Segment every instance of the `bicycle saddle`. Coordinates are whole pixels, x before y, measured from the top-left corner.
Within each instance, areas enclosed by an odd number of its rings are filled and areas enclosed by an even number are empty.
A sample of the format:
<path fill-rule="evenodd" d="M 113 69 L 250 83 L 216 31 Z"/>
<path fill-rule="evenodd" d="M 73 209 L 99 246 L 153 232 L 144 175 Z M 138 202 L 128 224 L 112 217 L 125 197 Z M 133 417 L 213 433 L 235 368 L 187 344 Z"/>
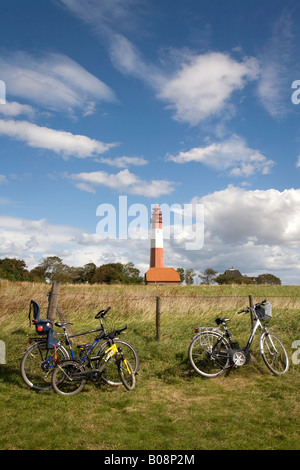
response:
<path fill-rule="evenodd" d="M 216 320 L 215 318 L 215 322 L 217 323 L 217 325 L 223 324 L 221 323 L 225 323 L 231 320 L 228 318 L 218 318 Z"/>
<path fill-rule="evenodd" d="M 73 323 L 69 322 L 56 322 L 55 325 L 59 327 L 62 327 L 68 325 L 73 325 Z"/>

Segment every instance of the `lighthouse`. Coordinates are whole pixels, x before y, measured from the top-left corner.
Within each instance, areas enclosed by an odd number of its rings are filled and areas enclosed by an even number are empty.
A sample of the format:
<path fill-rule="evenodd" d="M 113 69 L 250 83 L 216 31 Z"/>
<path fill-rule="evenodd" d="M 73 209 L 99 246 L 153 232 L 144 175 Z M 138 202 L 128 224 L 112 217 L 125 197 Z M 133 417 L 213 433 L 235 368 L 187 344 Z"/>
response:
<path fill-rule="evenodd" d="M 164 263 L 163 240 L 162 215 L 162 213 L 160 208 L 157 204 L 153 209 L 151 220 L 150 219 L 151 225 L 151 238 L 150 259 L 150 268 L 164 268 Z"/>
<path fill-rule="evenodd" d="M 151 225 L 150 260 L 150 268 L 145 275 L 145 281 L 147 285 L 180 285 L 180 274 L 173 268 L 165 268 L 164 265 L 163 231 L 163 221 L 161 209 L 157 203 L 153 209 L 150 221 Z"/>

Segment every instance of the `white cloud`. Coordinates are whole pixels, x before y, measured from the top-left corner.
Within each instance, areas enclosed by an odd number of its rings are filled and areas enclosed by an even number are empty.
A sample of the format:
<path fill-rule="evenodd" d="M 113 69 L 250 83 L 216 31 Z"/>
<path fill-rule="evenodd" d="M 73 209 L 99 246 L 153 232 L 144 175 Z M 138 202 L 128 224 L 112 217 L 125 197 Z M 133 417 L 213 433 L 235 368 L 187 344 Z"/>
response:
<path fill-rule="evenodd" d="M 294 29 L 293 21 L 289 13 L 283 12 L 274 24 L 271 38 L 267 42 L 260 55 L 261 72 L 258 84 L 258 95 L 262 104 L 271 116 L 275 118 L 282 118 L 288 113 L 291 96 L 291 71 L 295 69 L 295 75 L 297 78 L 297 70 L 294 66 L 298 64 L 294 59 L 294 54 L 295 50 L 293 29 Z"/>
<path fill-rule="evenodd" d="M 207 268 L 212 268 L 221 273 L 233 266 L 246 275 L 256 275 L 264 273 L 271 273 L 277 276 L 286 284 L 299 284 L 300 270 L 300 189 L 287 189 L 283 191 L 278 191 L 274 189 L 264 190 L 247 190 L 231 186 L 225 189 L 208 194 L 203 197 L 195 197 L 190 203 L 204 204 L 204 224 L 205 232 L 203 249 L 195 251 L 185 250 L 184 243 L 164 243 L 168 250 L 169 263 L 173 266 L 192 267 L 197 271 L 203 271 Z"/>
<path fill-rule="evenodd" d="M 119 34 L 111 35 L 110 53 L 113 64 L 124 73 L 139 78 L 153 88 L 156 94 L 157 98 L 167 103 L 167 108 L 175 111 L 174 119 L 195 125 L 206 119 L 220 114 L 229 103 L 235 91 L 243 89 L 249 81 L 256 80 L 259 72 L 258 61 L 254 58 L 244 58 L 240 63 L 227 54 L 215 52 L 199 55 L 193 55 L 187 52 L 176 55 L 173 50 L 172 58 L 176 59 L 176 72 L 167 72 L 150 63 L 146 62 L 141 56 L 137 48 L 126 38 Z"/>
<path fill-rule="evenodd" d="M 15 102 L 6 102 L 4 105 L 0 106 L 0 114 L 1 114 L 7 117 L 14 117 L 22 115 L 27 115 L 31 117 L 35 116 L 35 111 L 33 107 L 29 105 L 19 104 L 21 103 Z"/>
<path fill-rule="evenodd" d="M 146 160 L 142 157 L 134 157 L 122 156 L 120 157 L 113 158 L 109 158 L 103 157 L 96 160 L 100 163 L 103 163 L 120 168 L 125 168 L 131 165 L 136 166 L 143 166 L 148 164 L 148 161 Z"/>
<path fill-rule="evenodd" d="M 58 256 L 62 258 L 64 263 L 70 266 L 83 266 L 84 264 L 92 262 L 99 266 L 103 263 L 136 261 L 141 262 L 148 258 L 149 244 L 143 240 L 106 240 L 100 239 L 96 233 L 86 233 L 80 228 L 66 225 L 52 224 L 45 219 L 35 220 L 0 215 L 1 234 L 0 237 L 0 258 L 17 258 L 25 261 L 29 269 L 32 269 L 38 265 L 42 258 L 49 256 Z M 95 230 L 97 221 L 95 219 Z"/>
<path fill-rule="evenodd" d="M 180 70 L 172 77 L 170 77 L 158 92 L 158 97 L 163 100 L 168 102 L 170 108 L 175 110 L 175 119 L 195 125 L 203 120 L 220 113 L 231 98 L 234 91 L 243 89 L 248 81 L 257 79 L 258 71 L 258 63 L 254 58 L 248 59 L 238 62 L 225 53 L 213 52 L 196 56 L 187 56 L 181 66 Z"/>
<path fill-rule="evenodd" d="M 7 179 L 5 175 L 1 174 L 0 175 L 0 185 L 3 184 L 7 183 Z"/>
<path fill-rule="evenodd" d="M 174 191 L 174 183 L 166 180 L 158 180 L 144 181 L 127 169 L 125 169 L 115 174 L 109 174 L 103 171 L 89 172 L 85 172 L 69 175 L 68 178 L 76 182 L 76 185 L 79 189 L 90 192 L 95 193 L 97 186 L 105 186 L 120 191 L 126 191 L 130 194 L 140 195 L 147 197 L 157 197 L 169 194 Z"/>
<path fill-rule="evenodd" d="M 247 146 L 245 141 L 240 136 L 233 136 L 225 141 L 217 143 L 213 143 L 205 147 L 201 147 L 193 148 L 185 152 L 181 152 L 177 155 L 168 155 L 167 159 L 176 163 L 181 164 L 192 162 L 198 162 L 213 168 L 219 171 L 227 171 L 233 176 L 251 176 L 255 173 L 267 174 L 275 163 L 271 160 L 266 158 L 262 153 L 257 150 L 252 149 Z"/>
<path fill-rule="evenodd" d="M 106 35 L 111 33 L 112 29 L 118 28 L 118 30 L 129 31 L 135 30 L 141 27 L 142 12 L 140 7 L 143 6 L 144 0 L 86 0 L 83 2 L 80 0 L 57 0 L 73 14 L 85 22 L 92 25 L 93 29 L 101 36 Z M 149 16 L 149 5 L 147 5 L 146 12 Z"/>
<path fill-rule="evenodd" d="M 99 2 L 92 0 L 88 0 L 88 7 L 78 0 L 61 0 L 68 10 L 92 26 L 97 35 L 103 38 L 103 28 L 105 32 L 105 39 L 109 44 L 109 52 L 113 65 L 124 74 L 137 77 L 153 89 L 158 99 L 166 103 L 168 108 L 174 111 L 174 119 L 196 125 L 204 120 L 220 114 L 232 100 L 234 92 L 243 90 L 248 82 L 258 78 L 259 70 L 258 61 L 254 58 L 248 58 L 238 61 L 227 54 L 219 52 L 211 52 L 197 56 L 186 50 L 177 53 L 173 48 L 169 58 L 172 70 L 176 67 L 176 71 L 165 70 L 162 65 L 158 66 L 145 60 L 138 49 L 124 34 L 124 24 L 130 24 L 129 29 L 134 28 L 134 25 L 140 23 L 142 16 L 137 6 L 141 3 L 137 0 L 123 1 L 118 0 Z"/>
<path fill-rule="evenodd" d="M 117 144 L 112 144 L 104 143 L 100 141 L 92 139 L 83 135 L 75 135 L 69 132 L 51 129 L 52 128 L 42 127 L 26 121 L 4 120 L 0 120 L 0 134 L 8 136 L 24 142 L 31 147 L 50 150 L 61 154 L 65 157 L 72 156 L 79 158 L 93 157 L 101 154 Z"/>
<path fill-rule="evenodd" d="M 255 245 L 285 246 L 296 247 L 300 246 L 300 189 L 288 189 L 281 192 L 275 189 L 263 190 L 247 190 L 237 187 L 229 187 L 224 190 L 215 192 L 201 198 L 197 201 L 205 205 L 205 230 L 213 236 L 218 238 L 227 244 L 253 243 Z"/>
<path fill-rule="evenodd" d="M 116 99 L 113 91 L 104 83 L 98 78 L 90 73 L 72 59 L 62 54 L 54 53 L 50 53 L 38 56 L 34 56 L 22 51 L 7 55 L 0 58 L 0 75 L 7 85 L 7 96 L 13 96 L 33 102 L 40 106 L 44 107 L 51 110 L 60 111 L 71 113 L 81 110 L 83 114 L 90 114 L 95 108 L 96 103 L 104 101 L 112 102 Z"/>

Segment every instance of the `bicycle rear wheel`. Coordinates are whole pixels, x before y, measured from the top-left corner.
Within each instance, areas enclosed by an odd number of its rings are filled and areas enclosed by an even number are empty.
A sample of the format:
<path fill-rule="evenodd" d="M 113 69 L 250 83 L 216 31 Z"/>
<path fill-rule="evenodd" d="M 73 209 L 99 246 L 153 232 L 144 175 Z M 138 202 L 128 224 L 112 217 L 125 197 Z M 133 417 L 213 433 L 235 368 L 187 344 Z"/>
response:
<path fill-rule="evenodd" d="M 136 379 L 135 374 L 132 367 L 130 363 L 127 359 L 124 358 L 118 361 L 118 370 L 121 381 L 125 388 L 130 391 L 134 389 L 136 384 Z"/>
<path fill-rule="evenodd" d="M 52 389 L 52 373 L 56 365 L 54 349 L 47 349 L 47 341 L 39 340 L 30 346 L 25 352 L 22 358 L 20 368 L 22 378 L 26 385 L 32 389 L 37 390 L 47 390 Z M 64 347 L 58 345 L 56 352 L 57 360 L 67 359 L 69 357 L 67 352 Z"/>
<path fill-rule="evenodd" d="M 260 352 L 265 363 L 269 370 L 275 375 L 280 375 L 288 371 L 289 366 L 289 362 L 287 353 L 281 341 L 274 335 L 268 332 L 262 334 L 260 341 Z"/>
<path fill-rule="evenodd" d="M 55 392 L 61 395 L 66 396 L 73 396 L 81 392 L 84 387 L 86 383 L 86 379 L 79 374 L 85 370 L 83 365 L 75 360 L 66 360 L 57 365 L 53 373 L 52 378 L 52 385 Z"/>
<path fill-rule="evenodd" d="M 138 372 L 139 366 L 139 362 L 138 353 L 132 345 L 126 341 L 115 338 L 114 341 L 119 351 L 130 363 L 135 376 Z M 116 361 L 117 357 L 113 355 L 112 359 L 107 362 L 104 370 L 103 370 L 101 378 L 107 384 L 113 386 L 117 386 L 122 385 L 123 382 L 120 380 L 120 376 L 118 372 L 118 368 L 116 366 Z M 98 356 L 103 356 L 104 352 L 110 347 L 110 343 L 107 341 L 100 347 L 96 354 Z M 101 358 L 97 365 L 98 369 L 102 367 L 102 361 Z"/>
<path fill-rule="evenodd" d="M 204 331 L 193 338 L 190 344 L 188 352 L 190 362 L 195 371 L 202 376 L 209 378 L 217 377 L 227 369 L 230 363 L 229 351 L 230 347 L 226 339 L 222 337 L 222 335 L 212 331 Z"/>

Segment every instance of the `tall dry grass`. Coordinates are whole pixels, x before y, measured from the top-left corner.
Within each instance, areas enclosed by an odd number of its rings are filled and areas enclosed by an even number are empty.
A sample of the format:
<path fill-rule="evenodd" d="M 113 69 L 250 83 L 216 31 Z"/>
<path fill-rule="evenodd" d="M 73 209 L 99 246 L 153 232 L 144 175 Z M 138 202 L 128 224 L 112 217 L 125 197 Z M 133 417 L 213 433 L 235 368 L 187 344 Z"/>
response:
<path fill-rule="evenodd" d="M 253 296 L 254 303 L 266 298 L 272 302 L 273 311 L 292 310 L 300 309 L 300 286 L 182 286 L 174 287 L 156 286 L 92 285 L 61 285 L 59 304 L 67 319 L 71 321 L 78 317 L 82 320 L 89 320 L 101 309 L 111 306 L 116 316 L 126 318 L 139 317 L 147 321 L 155 316 L 156 306 L 156 297 L 159 296 L 161 300 L 161 310 L 164 315 L 186 316 L 207 315 L 210 311 L 214 314 L 229 313 L 233 314 L 249 304 L 249 295 Z M 22 322 L 27 321 L 27 314 L 30 300 L 34 298 L 40 305 L 43 318 L 47 315 L 48 295 L 51 289 L 50 284 L 13 282 L 0 280 L 0 322 L 9 321 L 10 316 L 19 317 Z"/>

